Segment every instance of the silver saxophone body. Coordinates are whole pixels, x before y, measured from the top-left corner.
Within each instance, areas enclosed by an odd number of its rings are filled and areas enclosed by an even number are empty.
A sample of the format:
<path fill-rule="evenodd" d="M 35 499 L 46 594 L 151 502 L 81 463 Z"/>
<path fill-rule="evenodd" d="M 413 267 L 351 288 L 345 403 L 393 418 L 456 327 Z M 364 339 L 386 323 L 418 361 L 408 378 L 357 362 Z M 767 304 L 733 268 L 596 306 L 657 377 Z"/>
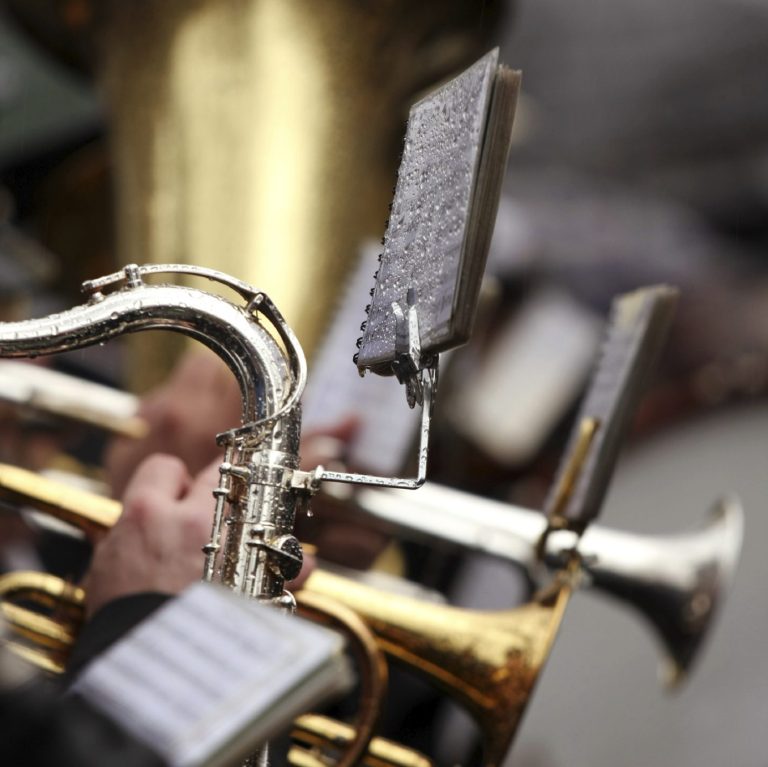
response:
<path fill-rule="evenodd" d="M 86 304 L 43 318 L 0 324 L 0 357 L 33 357 L 75 350 L 131 333 L 155 329 L 172 330 L 196 339 L 216 353 L 227 365 L 239 383 L 242 400 L 242 424 L 216 437 L 224 452 L 217 489 L 211 539 L 205 547 L 204 580 L 217 581 L 252 598 L 290 608 L 293 602 L 283 585 L 301 570 L 301 547 L 292 534 L 297 507 L 316 485 L 311 474 L 298 471 L 301 418 L 299 400 L 306 378 L 306 365 L 300 346 L 269 298 L 249 285 L 212 270 L 181 265 L 128 266 L 116 273 L 84 284 L 83 290 L 90 295 Z M 190 274 L 224 284 L 244 298 L 241 306 L 212 293 L 173 284 L 147 284 L 143 278 L 151 274 Z"/>

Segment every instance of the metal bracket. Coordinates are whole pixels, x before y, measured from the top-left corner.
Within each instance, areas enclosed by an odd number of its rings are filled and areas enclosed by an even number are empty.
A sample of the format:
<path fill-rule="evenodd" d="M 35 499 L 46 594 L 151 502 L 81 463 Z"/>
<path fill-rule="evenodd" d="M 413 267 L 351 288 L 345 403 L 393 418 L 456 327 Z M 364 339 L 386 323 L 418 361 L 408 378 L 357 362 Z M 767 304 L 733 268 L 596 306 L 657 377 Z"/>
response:
<path fill-rule="evenodd" d="M 435 367 L 436 360 L 434 355 L 422 356 L 415 289 L 409 287 L 406 298 L 407 306 L 405 310 L 396 301 L 391 304 L 396 323 L 396 359 L 392 363 L 392 368 L 399 382 L 405 386 L 408 404 L 411 409 L 417 404 L 423 407 L 424 397 L 424 378 L 422 374 L 426 368 Z"/>
<path fill-rule="evenodd" d="M 438 358 L 436 355 L 431 361 L 431 366 L 418 371 L 418 381 L 421 398 L 422 411 L 417 476 L 411 479 L 375 476 L 325 470 L 321 468 L 320 479 L 326 481 L 400 488 L 405 489 L 416 489 L 422 486 L 426 479 L 427 463 L 430 427 L 434 397 L 437 388 L 438 378 Z"/>

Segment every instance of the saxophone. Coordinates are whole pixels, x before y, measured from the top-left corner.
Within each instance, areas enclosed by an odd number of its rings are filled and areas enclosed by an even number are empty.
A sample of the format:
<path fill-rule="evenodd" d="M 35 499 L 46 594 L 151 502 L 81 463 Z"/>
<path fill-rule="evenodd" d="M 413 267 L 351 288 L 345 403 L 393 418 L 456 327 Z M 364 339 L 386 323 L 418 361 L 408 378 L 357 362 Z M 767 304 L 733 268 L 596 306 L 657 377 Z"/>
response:
<path fill-rule="evenodd" d="M 224 452 L 218 487 L 214 490 L 215 504 L 211 537 L 205 548 L 203 579 L 221 583 L 246 596 L 292 609 L 295 600 L 284 588 L 285 582 L 297 576 L 303 563 L 300 543 L 292 534 L 296 511 L 318 487 L 320 474 L 298 470 L 301 418 L 300 399 L 306 380 L 306 363 L 300 344 L 269 297 L 247 284 L 217 271 L 197 266 L 167 264 L 144 266 L 130 265 L 118 272 L 84 283 L 83 290 L 89 297 L 85 304 L 43 318 L 0 324 L 0 357 L 32 357 L 68 351 L 102 343 L 121 335 L 154 329 L 172 330 L 196 339 L 216 353 L 227 365 L 239 383 L 242 401 L 242 424 L 216 436 Z M 245 302 L 240 305 L 203 290 L 171 284 L 147 284 L 145 276 L 186 274 L 207 279 L 233 290 Z"/>
<path fill-rule="evenodd" d="M 239 383 L 242 406 L 241 424 L 215 437 L 224 454 L 218 486 L 212 491 L 215 499 L 211 537 L 204 547 L 203 580 L 221 583 L 237 593 L 292 613 L 296 607 L 295 597 L 285 589 L 285 583 L 297 577 L 303 565 L 302 545 L 293 534 L 295 518 L 324 480 L 416 489 L 424 483 L 432 396 L 430 384 L 436 376 L 436 369 L 426 371 L 418 475 L 415 479 L 387 478 L 324 470 L 321 465 L 311 472 L 299 470 L 301 418 L 300 399 L 308 377 L 305 357 L 297 338 L 269 297 L 247 283 L 212 269 L 184 264 L 130 265 L 112 274 L 83 283 L 83 290 L 89 297 L 85 304 L 43 318 L 0 324 L 0 357 L 33 357 L 75 350 L 139 331 L 155 329 L 175 331 L 203 343 L 223 360 Z M 352 610 L 316 594 L 302 600 L 302 612 L 344 632 L 361 667 L 361 705 L 356 732 L 347 745 L 337 767 L 350 767 L 366 750 L 374 732 L 386 683 L 386 666 L 370 632 Z M 206 279 L 235 292 L 244 302 L 238 305 L 216 294 L 187 286 L 147 283 L 144 278 L 156 275 L 183 275 Z M 245 764 L 263 767 L 269 763 L 267 744 Z M 66 592 L 77 604 L 79 595 Z M 53 633 L 66 639 L 66 631 Z"/>

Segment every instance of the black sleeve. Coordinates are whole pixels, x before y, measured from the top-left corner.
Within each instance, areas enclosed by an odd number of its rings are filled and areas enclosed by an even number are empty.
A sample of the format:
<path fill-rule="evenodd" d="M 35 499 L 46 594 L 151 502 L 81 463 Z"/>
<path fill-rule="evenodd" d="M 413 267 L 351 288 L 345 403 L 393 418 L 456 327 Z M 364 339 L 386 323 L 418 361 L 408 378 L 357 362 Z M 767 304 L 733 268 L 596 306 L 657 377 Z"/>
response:
<path fill-rule="evenodd" d="M 70 655 L 64 682 L 70 683 L 87 663 L 110 646 L 123 635 L 147 617 L 168 600 L 170 596 L 158 593 L 142 593 L 128 596 L 110 602 L 95 613 L 91 620 L 87 622 L 81 631 Z"/>
<path fill-rule="evenodd" d="M 0 764 L 40 767 L 165 767 L 165 761 L 77 695 L 62 695 L 61 680 L 36 678 L 19 689 L 0 691 Z M 73 651 L 69 668 L 63 682 L 67 685 L 87 663 L 165 602 L 169 597 L 158 594 L 140 594 L 114 601 L 102 608 L 84 628 Z"/>
<path fill-rule="evenodd" d="M 31 767 L 131 767 L 166 767 L 166 763 L 148 748 L 125 733 L 114 723 L 89 706 L 85 701 L 76 696 L 60 697 L 53 686 L 46 682 L 37 681 L 28 685 L 22 690 L 0 694 L 0 746 L 3 764 Z"/>

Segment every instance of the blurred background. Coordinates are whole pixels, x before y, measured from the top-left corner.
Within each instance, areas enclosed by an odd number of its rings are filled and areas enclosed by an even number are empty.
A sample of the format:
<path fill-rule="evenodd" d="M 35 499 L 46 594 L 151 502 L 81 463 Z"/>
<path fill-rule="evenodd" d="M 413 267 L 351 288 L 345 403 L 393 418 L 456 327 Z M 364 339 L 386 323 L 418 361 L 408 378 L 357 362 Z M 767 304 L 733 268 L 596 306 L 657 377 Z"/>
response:
<path fill-rule="evenodd" d="M 265 288 L 281 308 L 317 367 L 357 381 L 351 358 L 366 295 L 352 294 L 359 316 L 333 350 L 324 342 L 347 274 L 372 275 L 387 213 L 408 106 L 427 89 L 498 43 L 504 63 L 523 71 L 523 91 L 475 338 L 446 367 L 432 453 L 432 480 L 540 508 L 596 351 L 603 322 L 614 294 L 657 281 L 677 285 L 683 292 L 679 311 L 658 376 L 640 412 L 600 522 L 654 535 L 698 526 L 716 498 L 733 489 L 741 496 L 747 513 L 746 544 L 733 591 L 692 679 L 670 698 L 658 690 L 653 640 L 635 617 L 592 595 L 576 595 L 508 763 L 525 767 L 764 764 L 761 727 L 768 710 L 768 673 L 761 651 L 768 633 L 767 581 L 768 409 L 768 107 L 763 80 L 768 57 L 768 6 L 760 0 L 586 0 L 576 7 L 561 0 L 420 3 L 387 1 L 164 0 L 6 2 L 0 16 L 0 310 L 4 319 L 39 315 L 77 303 L 79 283 L 130 262 L 192 262 L 221 269 Z M 502 608 L 522 598 L 526 584 L 508 566 L 404 543 L 398 550 L 396 569 L 469 606 Z M 104 439 L 85 429 L 10 410 L 4 416 L 3 460 L 39 469 L 73 459 L 97 476 Z M 60 370 L 141 393 L 164 379 L 182 348 L 173 340 L 113 345 L 55 360 Z M 426 697 L 421 705 L 444 762 L 459 761 L 471 746 L 461 721 Z M 392 473 L 406 466 L 414 429 L 407 418 L 386 451 Z M 373 425 L 362 463 L 381 451 L 382 427 Z M 308 422 L 321 429 L 324 408 L 307 401 Z M 387 423 L 394 423 L 403 407 L 399 396 Z"/>

